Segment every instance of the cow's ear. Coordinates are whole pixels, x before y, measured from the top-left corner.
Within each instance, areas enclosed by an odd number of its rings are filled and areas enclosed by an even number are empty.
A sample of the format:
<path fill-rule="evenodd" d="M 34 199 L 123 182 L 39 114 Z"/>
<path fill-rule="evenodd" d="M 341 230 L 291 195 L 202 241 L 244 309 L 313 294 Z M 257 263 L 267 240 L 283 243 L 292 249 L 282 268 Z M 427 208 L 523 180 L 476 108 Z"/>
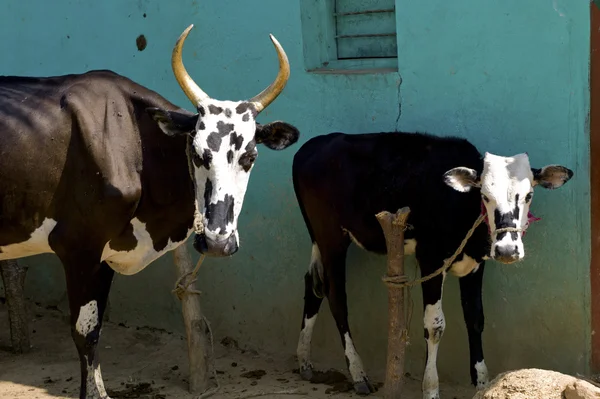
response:
<path fill-rule="evenodd" d="M 156 121 L 163 132 L 170 136 L 185 134 L 190 134 L 195 130 L 198 119 L 198 114 L 187 113 L 173 111 L 169 111 L 157 108 L 147 108 L 147 111 L 152 118 Z"/>
<path fill-rule="evenodd" d="M 531 168 L 534 178 L 534 186 L 539 185 L 544 188 L 549 189 L 555 189 L 560 187 L 570 180 L 574 173 L 568 168 L 558 165 L 549 165 L 539 169 Z"/>
<path fill-rule="evenodd" d="M 256 124 L 256 130 L 255 139 L 257 143 L 261 143 L 273 150 L 282 150 L 297 142 L 299 135 L 298 129 L 287 123 L 279 121 L 276 121 L 265 125 Z"/>
<path fill-rule="evenodd" d="M 447 171 L 444 175 L 444 182 L 449 186 L 460 192 L 468 192 L 474 187 L 480 187 L 480 183 L 478 173 L 473 169 L 468 168 L 464 167 L 457 167 Z"/>

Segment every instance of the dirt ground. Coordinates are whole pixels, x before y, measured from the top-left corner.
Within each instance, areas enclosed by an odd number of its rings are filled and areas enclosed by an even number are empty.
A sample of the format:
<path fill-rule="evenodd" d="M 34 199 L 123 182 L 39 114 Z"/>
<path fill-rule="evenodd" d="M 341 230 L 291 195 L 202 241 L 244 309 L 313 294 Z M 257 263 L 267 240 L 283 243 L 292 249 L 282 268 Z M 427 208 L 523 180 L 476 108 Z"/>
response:
<path fill-rule="evenodd" d="M 187 363 L 186 342 L 184 336 L 148 328 L 129 327 L 107 322 L 103 328 L 100 351 L 102 371 L 108 394 L 114 399 L 129 398 L 152 399 L 170 398 L 179 399 L 191 399 L 196 397 L 187 392 Z M 32 351 L 25 355 L 14 355 L 9 352 L 10 338 L 6 305 L 0 301 L 0 398 L 21 399 L 78 398 L 79 374 L 79 363 L 65 315 L 58 310 L 32 305 Z M 295 359 L 287 354 L 279 358 L 262 356 L 253 351 L 239 349 L 236 342 L 226 337 L 215 337 L 215 361 L 220 390 L 210 398 L 224 398 L 239 399 L 259 396 L 265 398 L 342 398 L 359 397 L 350 391 L 351 387 L 344 374 L 331 370 L 325 374 L 320 383 L 303 382 L 295 371 Z M 474 388 L 442 386 L 441 394 L 444 399 L 472 399 Z M 404 399 L 421 399 L 420 381 L 407 377 Z M 382 383 L 375 382 L 380 389 L 373 397 L 383 397 Z"/>

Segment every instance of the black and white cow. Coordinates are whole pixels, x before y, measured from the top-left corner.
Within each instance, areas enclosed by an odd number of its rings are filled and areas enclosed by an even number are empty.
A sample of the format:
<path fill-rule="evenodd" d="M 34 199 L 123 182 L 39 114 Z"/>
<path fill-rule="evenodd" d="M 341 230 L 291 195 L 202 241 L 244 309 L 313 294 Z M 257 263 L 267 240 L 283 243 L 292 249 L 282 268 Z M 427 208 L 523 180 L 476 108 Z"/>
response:
<path fill-rule="evenodd" d="M 407 222 L 414 227 L 405 232 L 405 254 L 415 254 L 423 277 L 436 270 L 453 254 L 482 211 L 482 202 L 487 213 L 489 228 L 484 222 L 477 228 L 464 249 L 450 268 L 450 272 L 459 278 L 463 311 L 469 338 L 471 380 L 476 387 L 484 387 L 489 380 L 482 349 L 482 334 L 484 323 L 481 292 L 485 260 L 490 257 L 504 263 L 519 261 L 525 256 L 521 235 L 528 226 L 528 213 L 535 186 L 555 190 L 572 177 L 572 171 L 562 166 L 551 165 L 540 169 L 531 169 L 527 153 L 504 157 L 486 153 L 483 158 L 476 148 L 465 139 L 436 137 L 428 134 L 395 132 L 387 133 L 347 135 L 339 132 L 312 138 L 299 149 L 293 161 L 293 183 L 302 214 L 312 241 L 312 254 L 309 269 L 305 276 L 304 310 L 297 352 L 302 377 L 309 380 L 313 374 L 310 353 L 311 337 L 322 299 L 326 295 L 340 334 L 350 374 L 357 393 L 368 394 L 373 390 L 351 337 L 348 322 L 345 261 L 348 247 L 351 241 L 370 252 L 386 254 L 386 245 L 382 230 L 374 215 L 384 210 L 395 212 L 406 205 L 412 209 Z M 427 345 L 427 360 L 422 386 L 424 399 L 440 398 L 436 361 L 438 346 L 445 327 L 442 300 L 444 273 L 422 284 L 424 312 L 424 333 Z"/>
<path fill-rule="evenodd" d="M 239 248 L 237 223 L 250 175 L 261 143 L 270 149 L 281 150 L 296 142 L 299 134 L 296 128 L 281 121 L 262 125 L 254 119 L 283 91 L 290 72 L 287 56 L 275 38 L 271 36 L 279 58 L 279 71 L 275 81 L 262 92 L 248 101 L 221 101 L 210 98 L 191 78 L 183 66 L 181 52 L 191 26 L 180 36 L 173 51 L 172 66 L 177 81 L 199 112 L 194 114 L 171 103 L 155 92 L 111 71 L 93 71 L 82 74 L 40 78 L 32 77 L 0 77 L 0 260 L 55 252 L 64 266 L 70 307 L 72 335 L 80 357 L 81 375 L 80 398 L 107 399 L 96 351 L 107 300 L 114 272 L 129 275 L 137 273 L 161 255 L 183 243 L 195 231 L 194 247 L 202 253 L 213 256 L 233 255 Z"/>

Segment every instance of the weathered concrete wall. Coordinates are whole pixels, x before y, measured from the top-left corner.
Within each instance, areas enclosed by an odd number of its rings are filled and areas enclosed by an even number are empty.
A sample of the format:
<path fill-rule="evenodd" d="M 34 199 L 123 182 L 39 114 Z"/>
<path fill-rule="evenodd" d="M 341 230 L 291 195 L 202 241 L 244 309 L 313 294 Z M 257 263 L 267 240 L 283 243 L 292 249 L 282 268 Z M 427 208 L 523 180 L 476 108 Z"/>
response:
<path fill-rule="evenodd" d="M 283 94 L 258 120 L 283 119 L 300 127 L 303 142 L 315 135 L 337 130 L 351 132 L 388 131 L 397 128 L 468 137 L 482 150 L 507 155 L 527 150 L 535 167 L 557 162 L 575 170 L 575 178 L 556 193 L 538 189 L 532 210 L 544 219 L 533 226 L 525 240 L 529 256 L 520 266 L 503 266 L 489 261 L 485 276 L 484 301 L 486 312 L 485 349 L 492 374 L 514 367 L 541 367 L 566 372 L 586 372 L 589 354 L 589 245 L 588 102 L 589 4 L 583 1 L 547 0 L 484 2 L 471 0 L 415 2 L 397 1 L 399 73 L 351 75 L 322 75 L 306 73 L 303 64 L 299 2 L 270 0 L 258 2 L 185 0 L 174 3 L 153 0 L 88 2 L 63 0 L 51 3 L 6 0 L 0 15 L 0 74 L 49 75 L 108 68 L 124 74 L 157 91 L 178 104 L 191 108 L 172 76 L 169 64 L 173 42 L 188 24 L 196 23 L 183 52 L 187 68 L 212 97 L 236 100 L 254 95 L 271 81 L 277 71 L 276 57 L 267 34 L 274 33 L 287 51 L 292 67 L 291 79 Z M 309 261 L 310 245 L 291 186 L 291 160 L 297 146 L 280 153 L 261 148 L 240 221 L 241 249 L 232 259 L 206 260 L 199 277 L 204 309 L 218 336 L 229 335 L 247 345 L 284 356 L 293 356 L 301 318 L 304 274 Z M 379 375 L 386 359 L 386 293 L 380 278 L 385 269 L 385 259 L 350 248 L 348 285 L 351 325 L 358 348 L 372 374 Z M 171 255 L 165 256 L 134 277 L 117 276 L 110 299 L 110 319 L 131 324 L 182 329 L 179 304 L 170 293 L 175 278 Z M 439 351 L 440 378 L 468 382 L 467 338 L 461 313 L 457 280 L 449 277 L 445 291 L 447 329 Z M 35 301 L 65 304 L 63 271 L 52 255 L 21 260 L 31 266 L 27 290 Z M 313 338 L 316 363 L 344 367 L 343 351 L 332 319 L 325 304 Z M 424 363 L 420 290 L 416 287 L 407 370 L 420 376 Z M 138 51 L 134 40 L 143 33 L 148 43 L 145 51 Z"/>

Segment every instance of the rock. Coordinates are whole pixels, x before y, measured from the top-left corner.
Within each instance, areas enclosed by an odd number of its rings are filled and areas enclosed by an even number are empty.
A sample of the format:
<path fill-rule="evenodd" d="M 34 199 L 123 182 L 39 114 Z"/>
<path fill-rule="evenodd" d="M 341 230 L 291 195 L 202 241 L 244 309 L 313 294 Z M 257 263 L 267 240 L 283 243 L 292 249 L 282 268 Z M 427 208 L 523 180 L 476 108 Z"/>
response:
<path fill-rule="evenodd" d="M 564 393 L 565 399 L 600 399 L 600 388 L 593 385 L 586 381 L 578 380 L 570 384 L 565 388 Z"/>
<path fill-rule="evenodd" d="M 488 387 L 477 392 L 473 399 L 600 399 L 600 389 L 587 382 L 568 375 L 553 371 L 538 369 L 523 369 L 503 373 L 498 375 L 494 380 L 489 383 Z"/>

